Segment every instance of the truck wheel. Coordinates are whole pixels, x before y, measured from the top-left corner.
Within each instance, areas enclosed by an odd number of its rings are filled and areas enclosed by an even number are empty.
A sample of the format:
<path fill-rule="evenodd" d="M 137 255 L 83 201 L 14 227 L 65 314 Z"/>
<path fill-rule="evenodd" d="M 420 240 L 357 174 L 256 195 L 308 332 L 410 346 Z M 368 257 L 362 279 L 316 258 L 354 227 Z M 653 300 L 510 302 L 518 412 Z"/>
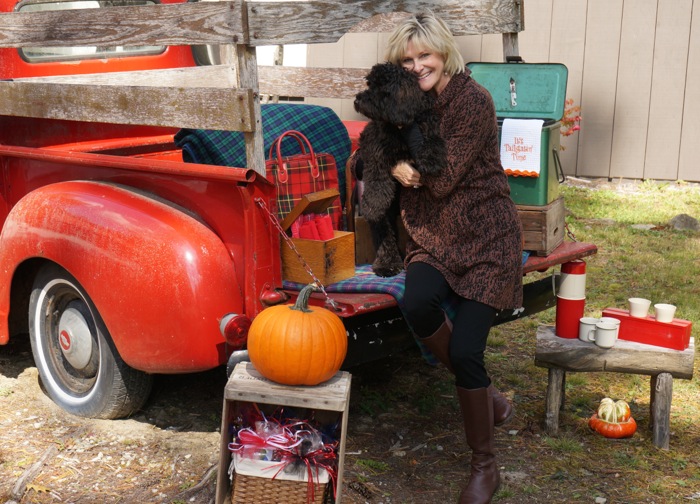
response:
<path fill-rule="evenodd" d="M 34 282 L 29 309 L 30 340 L 34 358 L 44 390 L 53 401 L 68 412 L 83 417 L 112 419 L 130 415 L 142 406 L 150 394 L 152 379 L 150 375 L 129 367 L 121 358 L 98 312 L 87 294 L 73 276 L 57 265 L 48 264 L 41 268 Z"/>

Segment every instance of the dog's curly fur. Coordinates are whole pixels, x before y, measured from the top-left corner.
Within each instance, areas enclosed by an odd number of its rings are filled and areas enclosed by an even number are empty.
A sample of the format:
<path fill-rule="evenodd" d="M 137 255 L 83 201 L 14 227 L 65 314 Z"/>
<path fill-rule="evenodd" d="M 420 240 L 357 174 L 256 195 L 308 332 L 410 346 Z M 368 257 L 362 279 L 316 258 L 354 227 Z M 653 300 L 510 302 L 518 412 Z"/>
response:
<path fill-rule="evenodd" d="M 391 174 L 391 169 L 400 161 L 408 161 L 422 174 L 436 174 L 446 165 L 446 147 L 439 133 L 439 119 L 434 110 L 434 97 L 420 89 L 415 75 L 393 64 L 381 63 L 372 67 L 366 78 L 368 89 L 357 94 L 354 103 L 355 110 L 371 120 L 360 135 L 359 143 L 363 166 L 362 178 L 364 185 L 362 200 L 362 212 L 371 228 L 377 257 L 372 265 L 375 274 L 385 277 L 394 276 L 403 270 L 403 262 L 398 248 L 396 222 L 399 212 L 399 183 Z M 402 137 L 400 128 L 416 122 L 422 134 L 423 142 L 414 159 Z"/>

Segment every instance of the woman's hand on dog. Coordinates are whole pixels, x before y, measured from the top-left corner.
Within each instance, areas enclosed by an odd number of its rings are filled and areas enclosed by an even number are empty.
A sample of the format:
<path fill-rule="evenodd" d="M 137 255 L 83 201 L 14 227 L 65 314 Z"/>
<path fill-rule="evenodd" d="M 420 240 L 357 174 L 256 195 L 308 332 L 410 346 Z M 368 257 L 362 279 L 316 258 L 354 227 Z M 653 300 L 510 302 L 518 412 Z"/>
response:
<path fill-rule="evenodd" d="M 400 184 L 406 187 L 412 187 L 417 189 L 421 186 L 420 181 L 421 176 L 419 172 L 406 162 L 400 162 L 392 168 L 391 172 L 392 176 L 398 180 Z"/>

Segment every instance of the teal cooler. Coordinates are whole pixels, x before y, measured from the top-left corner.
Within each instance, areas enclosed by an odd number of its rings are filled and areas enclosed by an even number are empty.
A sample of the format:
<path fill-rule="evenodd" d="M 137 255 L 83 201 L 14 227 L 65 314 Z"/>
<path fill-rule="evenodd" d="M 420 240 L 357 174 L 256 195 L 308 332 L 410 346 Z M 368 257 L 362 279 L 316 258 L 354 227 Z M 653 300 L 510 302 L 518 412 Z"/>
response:
<path fill-rule="evenodd" d="M 486 63 L 476 62 L 468 64 L 474 79 L 488 90 L 493 98 L 499 123 L 499 142 L 502 123 L 504 118 L 525 119 L 540 119 L 544 120 L 541 136 L 540 150 L 541 154 L 539 177 L 515 176 L 508 176 L 512 200 L 519 205 L 541 206 L 549 204 L 559 196 L 559 184 L 565 180 L 559 157 L 560 143 L 560 121 L 564 113 L 566 88 L 568 73 L 566 66 L 554 63 L 530 64 L 519 62 L 497 63 Z"/>

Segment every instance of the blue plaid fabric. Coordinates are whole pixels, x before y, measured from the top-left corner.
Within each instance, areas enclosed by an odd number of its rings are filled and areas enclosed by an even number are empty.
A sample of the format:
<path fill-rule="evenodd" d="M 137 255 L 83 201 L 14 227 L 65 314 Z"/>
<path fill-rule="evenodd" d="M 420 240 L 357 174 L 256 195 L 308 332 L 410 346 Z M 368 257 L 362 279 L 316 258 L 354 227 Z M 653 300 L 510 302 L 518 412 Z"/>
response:
<path fill-rule="evenodd" d="M 345 164 L 351 152 L 351 142 L 346 127 L 331 108 L 315 105 L 287 103 L 261 104 L 261 111 L 263 140 L 266 159 L 270 148 L 275 139 L 287 130 L 297 130 L 307 137 L 316 153 L 327 153 L 332 154 L 337 164 L 339 189 L 342 206 L 345 198 Z M 175 144 L 182 149 L 184 161 L 205 164 L 238 167 L 246 167 L 245 143 L 243 133 L 217 130 L 205 130 L 181 129 L 175 136 Z M 296 141 L 284 141 L 282 148 L 282 156 L 290 156 L 301 152 Z"/>

